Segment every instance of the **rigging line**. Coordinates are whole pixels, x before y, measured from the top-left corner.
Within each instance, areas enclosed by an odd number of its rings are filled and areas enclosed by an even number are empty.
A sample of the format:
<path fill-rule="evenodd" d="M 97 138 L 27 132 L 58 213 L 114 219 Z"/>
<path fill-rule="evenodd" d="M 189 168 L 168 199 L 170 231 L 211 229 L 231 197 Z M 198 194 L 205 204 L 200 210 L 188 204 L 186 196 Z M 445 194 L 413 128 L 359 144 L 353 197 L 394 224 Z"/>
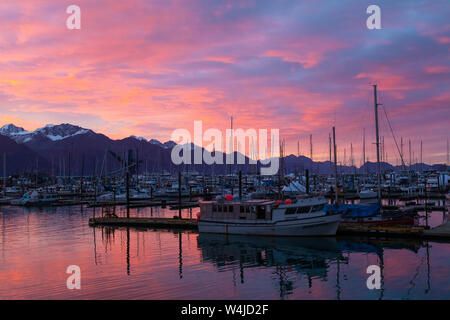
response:
<path fill-rule="evenodd" d="M 402 163 L 403 167 L 404 165 L 404 161 L 403 156 L 400 151 L 396 138 L 388 116 L 387 113 L 386 109 L 384 105 L 385 104 L 382 104 L 382 108 L 386 117 L 388 124 L 394 140 L 396 147 L 401 159 Z"/>

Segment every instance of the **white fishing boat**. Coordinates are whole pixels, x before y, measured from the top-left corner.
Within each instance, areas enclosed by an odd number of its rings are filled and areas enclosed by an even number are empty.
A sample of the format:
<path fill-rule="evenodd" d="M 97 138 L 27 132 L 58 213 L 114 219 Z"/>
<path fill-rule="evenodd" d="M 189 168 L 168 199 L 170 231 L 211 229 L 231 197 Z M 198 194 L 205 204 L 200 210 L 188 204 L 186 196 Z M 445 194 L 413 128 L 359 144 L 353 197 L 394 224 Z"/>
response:
<path fill-rule="evenodd" d="M 341 218 L 340 214 L 333 213 L 325 211 L 324 209 L 327 202 L 325 198 L 316 197 L 300 198 L 296 200 L 286 200 L 285 202 L 269 200 L 257 200 L 233 201 L 230 195 L 229 200 L 205 201 L 200 201 L 200 213 L 198 219 L 198 224 L 199 232 L 214 233 L 278 236 L 330 236 L 335 235 Z"/>

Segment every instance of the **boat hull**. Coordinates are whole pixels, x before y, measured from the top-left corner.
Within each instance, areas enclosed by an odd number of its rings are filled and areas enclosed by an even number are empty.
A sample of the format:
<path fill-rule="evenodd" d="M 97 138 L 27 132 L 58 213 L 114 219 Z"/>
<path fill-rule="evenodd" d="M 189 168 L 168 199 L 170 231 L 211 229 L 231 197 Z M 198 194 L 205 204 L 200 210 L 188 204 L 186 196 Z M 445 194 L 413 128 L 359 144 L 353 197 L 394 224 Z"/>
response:
<path fill-rule="evenodd" d="M 304 219 L 285 220 L 273 222 L 243 221 L 214 221 L 205 219 L 199 220 L 198 224 L 199 232 L 204 233 L 238 234 L 245 235 L 285 236 L 332 236 L 336 234 L 342 215 L 336 214 Z"/>

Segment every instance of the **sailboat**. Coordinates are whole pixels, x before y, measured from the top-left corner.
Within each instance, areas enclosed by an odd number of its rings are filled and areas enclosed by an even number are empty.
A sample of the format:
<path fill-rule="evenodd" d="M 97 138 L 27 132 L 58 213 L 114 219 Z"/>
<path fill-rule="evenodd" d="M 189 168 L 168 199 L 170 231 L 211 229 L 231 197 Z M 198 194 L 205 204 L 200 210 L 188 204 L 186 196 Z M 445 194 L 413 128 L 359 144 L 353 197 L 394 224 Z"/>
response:
<path fill-rule="evenodd" d="M 367 189 L 360 192 L 360 199 L 374 198 L 378 199 L 377 203 L 372 205 L 362 204 L 354 204 L 350 205 L 344 204 L 327 206 L 326 210 L 327 210 L 342 214 L 342 223 L 359 224 L 384 225 L 411 225 L 415 223 L 414 216 L 406 215 L 402 212 L 398 211 L 384 212 L 381 209 L 381 177 L 380 160 L 379 139 L 378 116 L 377 85 L 373 85 L 374 89 L 375 119 L 376 135 L 377 157 L 377 192 Z"/>

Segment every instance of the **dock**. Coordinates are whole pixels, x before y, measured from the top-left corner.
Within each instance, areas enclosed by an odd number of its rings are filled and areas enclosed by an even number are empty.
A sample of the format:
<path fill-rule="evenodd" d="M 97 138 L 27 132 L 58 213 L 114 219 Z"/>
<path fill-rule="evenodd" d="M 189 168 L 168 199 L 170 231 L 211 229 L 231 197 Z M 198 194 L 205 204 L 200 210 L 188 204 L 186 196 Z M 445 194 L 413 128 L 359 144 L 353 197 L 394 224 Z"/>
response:
<path fill-rule="evenodd" d="M 424 230 L 423 235 L 428 238 L 450 239 L 450 221 L 448 221 L 436 227 L 429 230 Z"/>
<path fill-rule="evenodd" d="M 396 237 L 421 237 L 425 228 L 421 226 L 371 226 L 359 224 L 350 224 L 340 223 L 337 234 L 340 235 L 353 235 L 376 236 L 389 237 L 387 236 Z"/>
<path fill-rule="evenodd" d="M 89 218 L 89 226 L 118 226 L 133 227 L 156 228 L 162 228 L 185 229 L 197 229 L 197 223 L 195 219 L 164 218 L 153 218 L 135 217 L 131 218 L 121 217 L 101 217 L 97 218 Z"/>
<path fill-rule="evenodd" d="M 427 229 L 423 226 L 373 226 L 349 224 L 342 223 L 337 231 L 337 235 L 352 235 L 378 237 L 428 238 L 446 240 L 450 240 L 450 221 L 432 229 Z M 199 229 L 198 228 L 196 219 L 163 218 L 125 217 L 99 217 L 89 219 L 89 226 L 133 227 L 154 228 L 161 228 L 195 230 Z"/>

